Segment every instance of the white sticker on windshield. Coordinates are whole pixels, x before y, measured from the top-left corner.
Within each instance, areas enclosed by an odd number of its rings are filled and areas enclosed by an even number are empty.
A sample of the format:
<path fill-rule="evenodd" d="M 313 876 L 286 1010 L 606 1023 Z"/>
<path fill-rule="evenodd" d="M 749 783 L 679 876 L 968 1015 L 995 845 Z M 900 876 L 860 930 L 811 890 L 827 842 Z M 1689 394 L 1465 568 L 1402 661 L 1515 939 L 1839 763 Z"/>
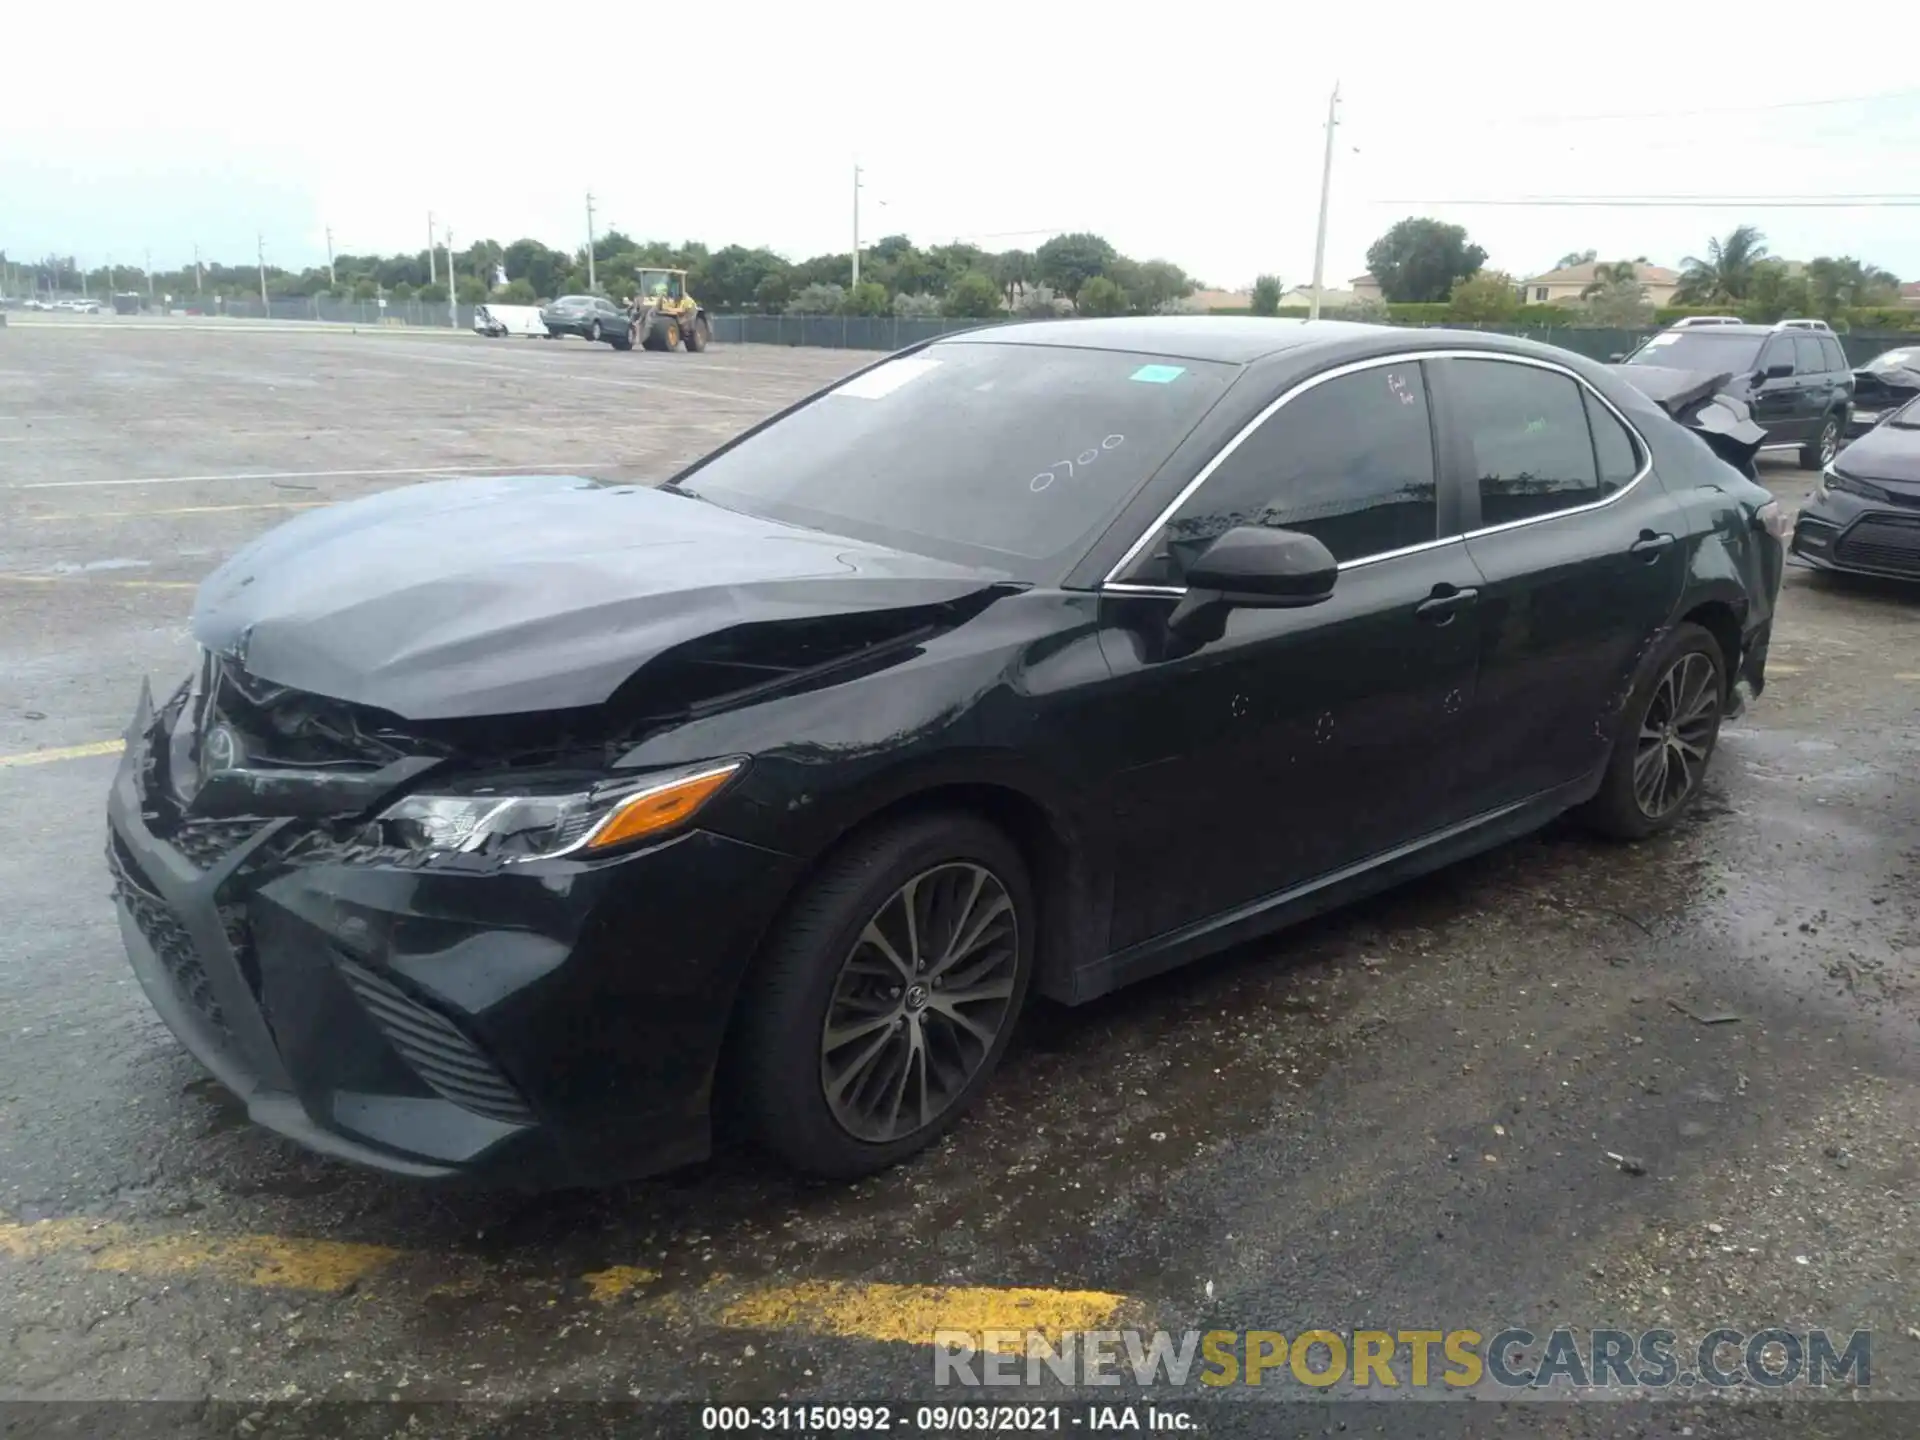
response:
<path fill-rule="evenodd" d="M 941 361 L 924 358 L 905 358 L 888 362 L 855 377 L 833 391 L 832 395 L 869 400 L 883 398 L 938 367 Z"/>
<path fill-rule="evenodd" d="M 1677 334 L 1661 334 L 1650 339 L 1647 343 L 1649 348 L 1672 344 L 1681 337 Z"/>

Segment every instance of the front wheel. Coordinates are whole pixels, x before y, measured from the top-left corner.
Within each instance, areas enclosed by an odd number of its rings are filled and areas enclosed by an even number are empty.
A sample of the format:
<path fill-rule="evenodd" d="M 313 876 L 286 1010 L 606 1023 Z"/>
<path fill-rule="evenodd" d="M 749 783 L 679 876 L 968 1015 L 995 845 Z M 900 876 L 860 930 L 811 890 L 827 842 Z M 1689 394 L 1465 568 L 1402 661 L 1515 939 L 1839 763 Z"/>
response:
<path fill-rule="evenodd" d="M 1036 915 L 1026 868 L 1016 847 L 995 827 L 969 815 L 939 814 L 898 822 L 858 838 L 809 884 L 782 923 L 748 985 L 735 1057 L 741 1115 L 763 1146 L 802 1172 L 847 1180 L 878 1171 L 928 1146 L 958 1120 L 984 1087 L 1008 1044 L 1032 971 Z"/>
<path fill-rule="evenodd" d="M 1621 839 L 1640 839 L 1671 826 L 1695 800 L 1716 743 L 1726 701 L 1725 660 L 1717 640 L 1705 628 L 1689 622 L 1677 626 L 1660 650 L 1647 682 L 1637 688 L 1626 707 L 1601 789 L 1583 809 L 1582 817 L 1599 832 Z"/>
<path fill-rule="evenodd" d="M 689 353 L 703 352 L 711 342 L 711 333 L 709 323 L 705 317 L 701 316 L 696 318 L 685 330 L 685 348 Z"/>
<path fill-rule="evenodd" d="M 1829 414 L 1823 421 L 1813 440 L 1803 447 L 1799 456 L 1799 467 L 1808 470 L 1820 470 L 1832 462 L 1838 453 L 1841 431 L 1841 421 L 1839 415 Z"/>
<path fill-rule="evenodd" d="M 599 321 L 595 320 L 590 325 L 587 338 L 592 343 L 599 343 L 602 339 L 602 330 Z"/>

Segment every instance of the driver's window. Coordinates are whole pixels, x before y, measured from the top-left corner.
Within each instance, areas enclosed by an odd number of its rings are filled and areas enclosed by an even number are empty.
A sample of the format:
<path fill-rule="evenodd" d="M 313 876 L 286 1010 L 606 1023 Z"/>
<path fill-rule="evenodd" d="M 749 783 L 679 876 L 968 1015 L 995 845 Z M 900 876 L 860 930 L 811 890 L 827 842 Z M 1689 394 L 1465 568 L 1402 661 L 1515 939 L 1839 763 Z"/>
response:
<path fill-rule="evenodd" d="M 1425 382 L 1419 362 L 1397 362 L 1338 376 L 1300 392 L 1242 440 L 1169 523 L 1153 550 L 1147 572 L 1127 577 L 1142 583 L 1180 583 L 1187 564 L 1217 536 L 1236 526 L 1253 524 L 1301 531 L 1318 537 L 1340 562 L 1352 561 L 1434 540 L 1438 530 L 1436 472 Z"/>
<path fill-rule="evenodd" d="M 1768 341 L 1764 347 L 1755 367 L 1762 372 L 1776 364 L 1785 364 L 1791 366 L 1796 363 L 1791 338 L 1783 335 L 1776 335 Z"/>

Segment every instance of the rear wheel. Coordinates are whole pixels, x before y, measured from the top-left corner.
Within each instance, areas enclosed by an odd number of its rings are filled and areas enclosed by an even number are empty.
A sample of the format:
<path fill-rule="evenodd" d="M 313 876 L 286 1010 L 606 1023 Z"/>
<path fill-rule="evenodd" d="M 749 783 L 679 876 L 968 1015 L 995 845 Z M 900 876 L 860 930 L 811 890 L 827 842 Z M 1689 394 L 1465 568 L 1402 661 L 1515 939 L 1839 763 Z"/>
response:
<path fill-rule="evenodd" d="M 587 339 L 593 343 L 599 343 L 602 338 L 602 331 L 600 323 L 597 319 L 590 323 Z"/>
<path fill-rule="evenodd" d="M 1714 749 L 1726 701 L 1725 660 L 1717 640 L 1703 627 L 1685 622 L 1674 629 L 1649 672 L 1651 678 L 1635 691 L 1624 713 L 1606 774 L 1598 794 L 1583 808 L 1582 818 L 1602 833 L 1624 839 L 1639 839 L 1669 827 L 1694 802 Z"/>
<path fill-rule="evenodd" d="M 985 1086 L 1010 1038 L 1032 967 L 1035 926 L 1030 884 L 1018 850 L 997 829 L 970 815 L 940 814 L 901 821 L 858 838 L 807 885 L 749 982 L 736 1056 L 741 1114 L 761 1144 L 799 1171 L 849 1179 L 880 1170 L 928 1146 L 957 1121 Z"/>
<path fill-rule="evenodd" d="M 1823 420 L 1813 439 L 1801 450 L 1799 457 L 1800 468 L 1810 470 L 1822 469 L 1833 461 L 1838 452 L 1841 432 L 1841 420 L 1837 414 L 1829 414 Z"/>

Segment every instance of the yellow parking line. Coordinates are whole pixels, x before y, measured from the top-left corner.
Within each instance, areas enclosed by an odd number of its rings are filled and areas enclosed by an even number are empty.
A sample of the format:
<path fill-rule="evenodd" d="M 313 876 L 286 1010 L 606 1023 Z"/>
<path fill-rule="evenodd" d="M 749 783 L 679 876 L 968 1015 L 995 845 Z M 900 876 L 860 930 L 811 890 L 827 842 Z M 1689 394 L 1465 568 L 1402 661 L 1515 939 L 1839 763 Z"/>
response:
<path fill-rule="evenodd" d="M 88 757 L 120 754 L 125 743 L 118 739 L 0 756 L 0 768 L 26 766 Z"/>
<path fill-rule="evenodd" d="M 56 522 L 102 520 L 132 520 L 159 517 L 253 511 L 295 510 L 325 507 L 335 502 L 327 501 L 308 502 L 267 502 L 244 504 L 212 505 L 121 511 L 83 512 L 64 512 L 25 516 L 27 520 L 35 522 Z"/>
<path fill-rule="evenodd" d="M 949 1287 L 841 1282 L 813 1282 L 765 1289 L 745 1295 L 720 1311 L 719 1324 L 730 1328 L 791 1329 L 886 1342 L 932 1344 L 936 1330 L 1043 1332 L 1056 1346 L 1062 1334 L 1111 1328 L 1128 1303 L 1125 1296 L 1102 1291 L 972 1286 Z"/>
<path fill-rule="evenodd" d="M 142 580 L 101 580 L 82 575 L 28 575 L 0 573 L 0 582 L 47 585 L 82 585 L 90 587 L 181 589 L 196 590 L 200 587 L 197 582 Z"/>
<path fill-rule="evenodd" d="M 587 1301 L 606 1306 L 635 1296 L 639 1312 L 731 1330 L 784 1331 L 906 1344 L 931 1344 L 938 1331 L 1043 1333 L 1056 1347 L 1067 1334 L 1112 1328 L 1140 1308 L 1126 1296 L 1102 1291 L 1030 1287 L 940 1286 L 822 1281 L 739 1290 L 723 1275 L 687 1292 L 636 1296 L 661 1280 L 658 1271 L 618 1263 L 576 1277 Z M 257 1234 L 222 1237 L 195 1230 L 147 1231 L 119 1222 L 56 1218 L 29 1223 L 0 1221 L 0 1260 L 62 1257 L 89 1270 L 153 1279 L 198 1277 L 249 1287 L 333 1293 L 431 1256 L 381 1245 Z M 470 1256 L 441 1256 L 436 1282 L 425 1293 L 470 1296 L 528 1280 L 524 1273 L 511 1277 Z M 401 1288 L 427 1279 L 411 1264 L 393 1280 Z"/>
<path fill-rule="evenodd" d="M 383 1246 L 253 1235 L 219 1239 L 193 1232 L 149 1237 L 133 1237 L 124 1226 L 76 1220 L 49 1220 L 26 1225 L 0 1223 L 0 1252 L 24 1258 L 54 1252 L 79 1252 L 88 1268 L 154 1278 L 191 1274 L 209 1276 L 251 1286 L 336 1293 L 401 1256 L 401 1252 Z"/>

